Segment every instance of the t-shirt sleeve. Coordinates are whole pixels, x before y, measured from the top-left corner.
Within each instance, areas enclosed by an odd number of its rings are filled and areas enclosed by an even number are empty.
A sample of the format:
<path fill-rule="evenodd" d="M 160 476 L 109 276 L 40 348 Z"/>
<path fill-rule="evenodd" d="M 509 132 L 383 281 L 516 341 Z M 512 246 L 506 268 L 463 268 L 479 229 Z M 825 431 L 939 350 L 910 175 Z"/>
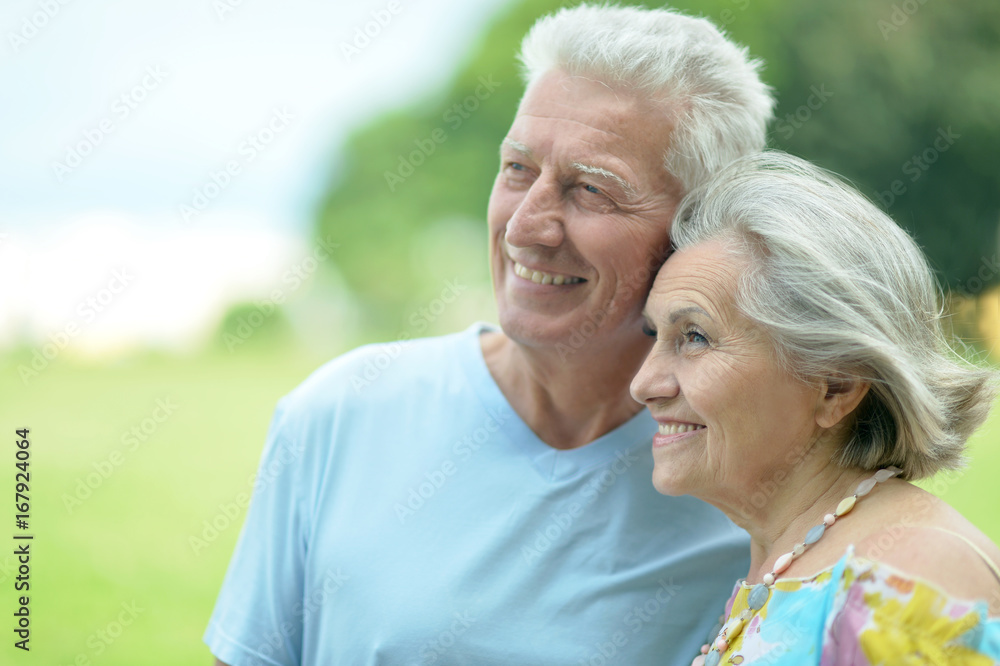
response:
<path fill-rule="evenodd" d="M 307 540 L 306 514 L 300 484 L 304 460 L 302 444 L 283 429 L 282 408 L 280 403 L 271 424 L 254 484 L 253 494 L 239 539 L 228 569 L 204 638 L 213 655 L 231 666 L 296 666 L 301 663 L 302 654 L 304 566 Z"/>
<path fill-rule="evenodd" d="M 996 655 L 989 655 L 994 650 L 984 643 L 984 630 L 990 630 L 983 602 L 967 602 L 954 599 L 927 583 L 898 574 L 887 567 L 866 563 L 848 567 L 835 598 L 833 611 L 828 618 L 820 666 L 866 666 L 873 664 L 903 663 L 906 659 L 923 660 L 918 663 L 963 664 L 969 666 L 993 666 Z"/>

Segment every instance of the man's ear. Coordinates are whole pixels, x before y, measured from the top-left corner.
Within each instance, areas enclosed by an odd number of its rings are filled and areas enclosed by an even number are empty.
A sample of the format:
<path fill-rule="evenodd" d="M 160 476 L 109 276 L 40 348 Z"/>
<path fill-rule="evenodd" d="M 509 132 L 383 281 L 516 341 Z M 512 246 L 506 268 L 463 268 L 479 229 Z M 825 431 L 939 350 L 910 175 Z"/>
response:
<path fill-rule="evenodd" d="M 871 386 L 869 381 L 845 376 L 841 374 L 835 374 L 828 377 L 819 384 L 819 396 L 816 412 L 816 421 L 819 426 L 825 428 L 831 428 L 840 423 L 855 410 L 867 394 Z"/>

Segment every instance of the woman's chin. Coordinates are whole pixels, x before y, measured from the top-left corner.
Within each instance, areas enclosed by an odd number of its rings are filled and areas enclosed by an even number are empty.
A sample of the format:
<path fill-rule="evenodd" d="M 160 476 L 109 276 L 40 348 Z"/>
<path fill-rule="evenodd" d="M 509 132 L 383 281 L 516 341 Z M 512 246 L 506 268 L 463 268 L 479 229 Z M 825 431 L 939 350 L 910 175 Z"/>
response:
<path fill-rule="evenodd" d="M 654 488 L 661 494 L 668 496 L 678 496 L 690 494 L 690 484 L 684 482 L 684 479 L 677 478 L 673 476 L 663 475 L 658 475 L 654 469 L 652 480 Z"/>

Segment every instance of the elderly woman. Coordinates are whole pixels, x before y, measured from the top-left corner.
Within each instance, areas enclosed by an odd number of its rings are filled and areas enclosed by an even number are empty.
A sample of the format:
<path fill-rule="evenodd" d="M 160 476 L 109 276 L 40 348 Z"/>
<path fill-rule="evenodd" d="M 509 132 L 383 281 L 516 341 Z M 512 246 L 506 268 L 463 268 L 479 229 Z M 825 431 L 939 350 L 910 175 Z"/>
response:
<path fill-rule="evenodd" d="M 821 169 L 782 153 L 766 153 L 739 160 L 683 203 L 671 230 L 676 251 L 658 274 L 644 311 L 655 345 L 632 384 L 632 395 L 647 406 L 660 425 L 653 442 L 655 488 L 667 495 L 690 494 L 714 504 L 752 535 L 751 569 L 725 606 L 724 625 L 710 637 L 694 664 L 988 664 L 1000 659 L 1000 549 L 947 504 L 909 482 L 960 465 L 966 439 L 984 420 L 995 395 L 995 374 L 965 362 L 950 349 L 942 330 L 937 287 L 923 255 L 911 238 L 866 199 Z"/>

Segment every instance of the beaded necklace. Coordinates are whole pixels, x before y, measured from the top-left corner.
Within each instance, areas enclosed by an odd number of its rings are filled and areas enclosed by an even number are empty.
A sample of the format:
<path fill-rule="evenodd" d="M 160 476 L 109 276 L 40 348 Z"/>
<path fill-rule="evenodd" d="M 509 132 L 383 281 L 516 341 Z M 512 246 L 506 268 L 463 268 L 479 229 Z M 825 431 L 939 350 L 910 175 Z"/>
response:
<path fill-rule="evenodd" d="M 705 656 L 704 666 L 718 666 L 723 653 L 727 651 L 732 640 L 739 635 L 749 619 L 766 604 L 778 576 L 789 567 L 793 560 L 802 555 L 807 548 L 820 540 L 828 527 L 832 526 L 838 519 L 851 511 L 858 499 L 870 493 L 875 486 L 901 474 L 902 470 L 894 466 L 877 471 L 873 476 L 859 483 L 854 494 L 843 499 L 837 506 L 834 512 L 824 516 L 823 522 L 810 529 L 802 542 L 795 545 L 793 550 L 780 556 L 775 562 L 772 571 L 763 576 L 763 582 L 752 587 L 747 598 L 748 608 L 743 610 L 739 615 L 732 617 L 718 630 L 713 630 L 710 635 L 717 633 L 716 637 L 712 643 L 703 645 L 700 652 Z"/>

